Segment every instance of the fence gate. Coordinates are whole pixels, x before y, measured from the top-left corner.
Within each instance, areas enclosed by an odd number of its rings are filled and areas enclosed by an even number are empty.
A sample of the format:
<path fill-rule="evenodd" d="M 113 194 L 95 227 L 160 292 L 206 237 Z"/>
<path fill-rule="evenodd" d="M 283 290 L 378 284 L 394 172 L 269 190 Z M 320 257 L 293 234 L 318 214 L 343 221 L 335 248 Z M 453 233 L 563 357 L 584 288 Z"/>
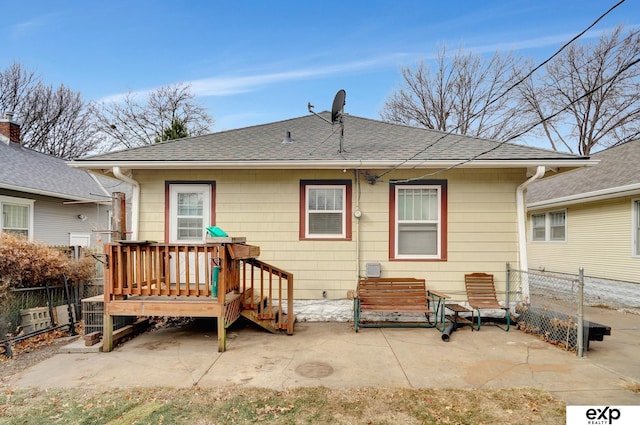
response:
<path fill-rule="evenodd" d="M 585 325 L 583 314 L 584 304 L 584 273 L 581 267 L 577 276 L 570 276 L 549 272 L 538 272 L 517 270 L 513 269 L 507 263 L 507 279 L 510 290 L 511 305 L 515 305 L 515 312 L 518 316 L 518 324 L 523 331 L 541 335 L 547 341 L 562 346 L 567 350 L 575 351 L 579 357 L 583 357 L 585 346 L 588 346 L 589 334 L 589 327 Z"/>

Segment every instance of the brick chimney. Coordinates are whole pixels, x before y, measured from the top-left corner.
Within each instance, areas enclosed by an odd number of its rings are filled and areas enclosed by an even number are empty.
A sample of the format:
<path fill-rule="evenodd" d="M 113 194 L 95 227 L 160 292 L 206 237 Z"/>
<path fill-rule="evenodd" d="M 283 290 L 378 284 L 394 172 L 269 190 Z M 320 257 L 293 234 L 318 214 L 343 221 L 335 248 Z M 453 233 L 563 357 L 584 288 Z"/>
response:
<path fill-rule="evenodd" d="M 20 127 L 18 123 L 13 122 L 13 112 L 6 112 L 5 117 L 6 118 L 0 119 L 0 134 L 8 138 L 10 142 L 20 143 Z"/>

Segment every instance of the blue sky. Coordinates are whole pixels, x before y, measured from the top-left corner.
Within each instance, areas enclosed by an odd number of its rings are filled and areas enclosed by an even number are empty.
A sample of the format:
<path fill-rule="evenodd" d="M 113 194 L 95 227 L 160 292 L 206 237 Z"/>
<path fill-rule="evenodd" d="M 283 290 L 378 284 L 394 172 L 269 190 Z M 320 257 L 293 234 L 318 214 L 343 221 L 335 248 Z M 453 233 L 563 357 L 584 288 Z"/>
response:
<path fill-rule="evenodd" d="M 214 132 L 307 115 L 307 102 L 313 103 L 317 112 L 330 109 L 334 95 L 341 88 L 347 92 L 345 111 L 350 114 L 377 119 L 386 98 L 401 84 L 400 69 L 434 57 L 439 46 L 445 44 L 450 51 L 462 47 L 480 53 L 513 52 L 532 58 L 538 64 L 615 4 L 618 0 L 454 1 L 331 1 L 177 1 L 151 0 L 138 1 L 104 0 L 100 1 L 24 0 L 3 3 L 0 22 L 0 70 L 16 61 L 35 72 L 48 84 L 63 85 L 80 92 L 87 101 L 115 98 L 127 92 L 142 92 L 175 83 L 189 83 L 197 97 L 215 120 Z M 640 1 L 627 0 L 585 36 L 593 39 L 619 24 L 629 27 L 640 25 Z"/>

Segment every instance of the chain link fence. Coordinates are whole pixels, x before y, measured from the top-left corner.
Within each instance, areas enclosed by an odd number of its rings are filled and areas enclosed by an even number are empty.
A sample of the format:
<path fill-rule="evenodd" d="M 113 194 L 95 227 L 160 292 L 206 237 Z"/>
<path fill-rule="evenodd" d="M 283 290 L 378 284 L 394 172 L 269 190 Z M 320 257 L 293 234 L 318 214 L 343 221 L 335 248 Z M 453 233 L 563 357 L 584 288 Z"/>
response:
<path fill-rule="evenodd" d="M 105 254 L 93 254 L 91 255 L 95 260 L 95 274 L 93 278 L 87 279 L 82 283 L 81 289 L 80 298 L 83 299 L 94 297 L 98 295 L 102 295 L 104 292 L 104 262 Z"/>
<path fill-rule="evenodd" d="M 540 335 L 545 341 L 562 347 L 568 351 L 575 351 L 580 358 L 584 352 L 588 347 L 589 335 L 589 327 L 583 316 L 584 300 L 584 277 L 582 268 L 576 276 L 549 272 L 543 272 L 525 271 L 513 269 L 507 263 L 507 275 L 509 287 L 509 300 L 517 319 L 517 324 L 522 331 Z"/>

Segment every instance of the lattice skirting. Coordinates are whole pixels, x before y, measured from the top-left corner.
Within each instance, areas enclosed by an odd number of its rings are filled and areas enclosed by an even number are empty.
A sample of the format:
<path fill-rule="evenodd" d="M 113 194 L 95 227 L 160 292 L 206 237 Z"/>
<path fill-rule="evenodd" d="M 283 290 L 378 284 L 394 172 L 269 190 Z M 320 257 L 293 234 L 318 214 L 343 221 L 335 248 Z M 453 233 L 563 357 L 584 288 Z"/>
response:
<path fill-rule="evenodd" d="M 239 297 L 227 304 L 225 306 L 224 312 L 225 328 L 229 327 L 232 324 L 239 318 L 242 308 L 241 298 Z"/>

